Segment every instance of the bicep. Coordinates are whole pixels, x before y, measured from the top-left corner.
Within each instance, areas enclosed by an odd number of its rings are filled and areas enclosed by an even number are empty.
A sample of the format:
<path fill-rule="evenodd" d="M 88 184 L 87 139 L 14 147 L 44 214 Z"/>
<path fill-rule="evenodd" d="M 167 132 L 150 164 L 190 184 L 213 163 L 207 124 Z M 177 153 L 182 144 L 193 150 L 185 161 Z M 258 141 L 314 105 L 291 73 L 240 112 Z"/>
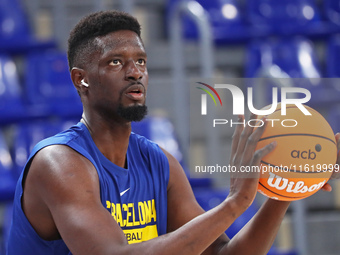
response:
<path fill-rule="evenodd" d="M 114 219 L 101 203 L 100 196 L 98 176 L 94 167 L 88 160 L 70 149 L 62 148 L 59 152 L 56 150 L 47 157 L 37 157 L 32 163 L 29 176 L 31 184 L 36 184 L 37 193 L 41 199 L 41 202 L 45 204 L 49 210 L 58 231 L 65 243 L 73 254 L 113 254 L 112 249 L 116 246 L 128 244 L 124 234 Z M 67 157 L 63 156 L 66 149 Z"/>

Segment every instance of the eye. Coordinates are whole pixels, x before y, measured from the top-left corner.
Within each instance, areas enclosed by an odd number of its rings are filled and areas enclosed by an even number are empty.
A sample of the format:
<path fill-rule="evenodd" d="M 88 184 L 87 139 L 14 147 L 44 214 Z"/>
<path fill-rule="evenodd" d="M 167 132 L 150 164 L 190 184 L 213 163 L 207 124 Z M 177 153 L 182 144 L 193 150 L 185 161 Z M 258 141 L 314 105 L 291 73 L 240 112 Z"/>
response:
<path fill-rule="evenodd" d="M 137 64 L 142 66 L 146 65 L 146 60 L 144 59 L 138 59 L 136 63 Z"/>
<path fill-rule="evenodd" d="M 110 65 L 114 66 L 122 64 L 120 63 L 122 62 L 118 59 L 115 59 L 111 61 L 110 64 Z"/>

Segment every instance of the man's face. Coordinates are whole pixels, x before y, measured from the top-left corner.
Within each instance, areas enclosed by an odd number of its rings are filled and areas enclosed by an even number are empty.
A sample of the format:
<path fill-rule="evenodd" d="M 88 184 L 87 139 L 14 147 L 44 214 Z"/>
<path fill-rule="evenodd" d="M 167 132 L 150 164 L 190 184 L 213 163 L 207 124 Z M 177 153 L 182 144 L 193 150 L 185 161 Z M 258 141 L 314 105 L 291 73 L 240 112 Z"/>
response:
<path fill-rule="evenodd" d="M 89 102 L 92 108 L 104 118 L 122 118 L 129 121 L 137 121 L 142 119 L 146 113 L 146 108 L 145 104 L 148 79 L 148 74 L 146 64 L 147 59 L 144 47 L 141 40 L 137 34 L 132 31 L 126 30 L 121 30 L 96 39 L 101 52 L 95 54 L 88 67 L 87 74 L 91 85 L 88 96 Z"/>

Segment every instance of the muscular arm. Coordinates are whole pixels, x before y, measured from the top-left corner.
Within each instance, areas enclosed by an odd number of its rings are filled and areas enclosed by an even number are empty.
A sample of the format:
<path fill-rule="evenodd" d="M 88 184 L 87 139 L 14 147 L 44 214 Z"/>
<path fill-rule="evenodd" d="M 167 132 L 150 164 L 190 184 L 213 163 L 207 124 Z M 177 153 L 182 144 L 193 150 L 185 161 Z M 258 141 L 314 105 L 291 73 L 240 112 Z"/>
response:
<path fill-rule="evenodd" d="M 261 232 L 275 234 L 279 224 L 278 214 L 283 216 L 284 208 L 271 209 L 270 203 L 265 207 L 253 224 L 249 224 L 249 229 L 236 238 L 230 241 L 223 233 L 244 211 L 252 202 L 256 192 L 256 180 L 250 179 L 237 179 L 227 199 L 220 205 L 206 213 L 196 203 L 191 190 L 178 163 L 169 156 L 170 170 L 170 181 L 168 189 L 168 205 L 173 209 L 168 219 L 168 224 L 170 233 L 139 244 L 128 244 L 123 232 L 110 214 L 102 205 L 100 199 L 98 176 L 92 164 L 86 159 L 68 147 L 60 145 L 54 145 L 41 150 L 33 160 L 26 181 L 24 189 L 23 205 L 26 216 L 40 236 L 50 241 L 60 235 L 73 254 L 98 254 L 102 255 L 123 254 L 201 254 L 205 249 L 207 254 L 215 254 L 219 251 L 230 254 L 240 254 L 240 249 L 250 245 L 251 251 L 261 245 L 259 241 L 260 237 L 263 245 L 269 247 L 273 238 L 259 234 L 259 238 L 253 235 L 259 224 L 269 217 L 271 219 L 266 227 L 261 226 Z M 241 159 L 239 163 L 253 164 L 253 152 Z M 245 132 L 244 137 L 252 136 L 255 141 L 260 137 L 262 131 L 259 129 L 252 134 Z M 257 160 L 270 151 L 270 146 L 257 153 Z M 253 146 L 244 145 L 243 152 L 255 150 Z M 270 216 L 270 210 L 274 210 L 275 216 Z M 244 241 L 249 241 L 246 246 Z M 235 155 L 244 153 L 239 152 Z"/>
<path fill-rule="evenodd" d="M 216 219 L 222 217 L 224 210 L 218 210 L 202 215 L 180 227 L 185 222 L 179 222 L 177 230 L 166 235 L 138 244 L 128 244 L 124 234 L 109 212 L 103 207 L 100 201 L 99 184 L 96 171 L 90 162 L 68 147 L 60 145 L 54 145 L 41 150 L 34 158 L 27 176 L 24 189 L 23 206 L 26 215 L 33 227 L 42 238 L 53 241 L 59 234 L 73 254 L 96 254 L 101 255 L 130 254 L 199 254 L 224 230 L 218 226 Z M 211 238 L 202 242 L 196 238 L 211 225 L 216 227 Z M 225 208 L 230 212 L 234 210 L 231 205 Z"/>
<path fill-rule="evenodd" d="M 233 239 L 229 240 L 225 233 L 221 234 L 205 251 L 204 254 L 266 254 L 271 247 L 275 239 L 278 230 L 287 209 L 290 203 L 268 199 L 255 216 Z M 186 177 L 175 159 L 168 155 L 172 163 L 171 168 L 171 177 L 170 182 L 173 186 L 168 192 L 168 209 L 169 207 L 168 217 L 169 221 L 168 226 L 169 231 L 173 231 L 192 219 L 204 213 L 203 209 L 198 205 L 195 199 Z M 232 214 L 235 212 L 227 210 L 217 221 L 211 224 L 222 225 L 223 232 L 234 222 L 237 217 Z M 208 225 L 203 228 L 199 234 L 200 238 L 207 239 L 211 233 L 211 229 L 215 226 Z M 228 199 L 220 206 L 227 206 Z"/>
<path fill-rule="evenodd" d="M 214 240 L 210 246 L 205 250 L 204 254 L 266 254 L 272 245 L 276 236 L 278 230 L 286 211 L 290 203 L 268 199 L 250 222 L 231 240 L 226 236 L 224 232 L 245 209 L 250 205 L 254 198 L 249 195 L 255 196 L 258 183 L 256 176 L 251 176 L 247 181 L 246 178 L 236 179 L 232 179 L 230 194 L 226 200 L 218 207 L 209 212 L 214 216 L 216 210 L 223 210 L 224 212 L 208 224 L 205 224 L 197 238 L 198 242 L 202 242 L 207 239 L 213 236 L 216 225 L 220 226 L 219 230 L 222 234 Z M 167 228 L 171 231 L 176 229 L 183 224 L 203 213 L 203 210 L 197 203 L 187 180 L 178 162 L 170 155 L 166 153 L 169 159 L 171 175 L 169 183 L 168 200 L 170 210 L 168 213 L 169 222 Z M 257 141 L 256 136 L 250 137 L 252 129 L 248 128 L 243 130 L 239 127 L 235 132 L 233 139 L 231 158 L 230 164 L 237 166 L 251 164 L 258 165 L 260 158 L 269 151 L 261 151 L 257 154 L 253 152 Z M 228 210 L 229 206 L 238 210 Z M 240 190 L 244 192 L 234 192 Z M 235 208 L 233 204 L 236 204 Z"/>

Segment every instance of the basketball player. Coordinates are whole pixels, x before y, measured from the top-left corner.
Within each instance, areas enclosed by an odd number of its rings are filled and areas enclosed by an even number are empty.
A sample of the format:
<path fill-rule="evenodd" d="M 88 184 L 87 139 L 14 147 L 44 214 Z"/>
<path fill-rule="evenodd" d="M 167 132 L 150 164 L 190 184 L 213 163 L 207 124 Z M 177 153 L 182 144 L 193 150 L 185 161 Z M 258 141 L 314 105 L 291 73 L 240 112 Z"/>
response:
<path fill-rule="evenodd" d="M 93 255 L 134 254 L 266 254 L 272 245 L 289 203 L 270 200 L 266 201 L 253 219 L 231 241 L 223 232 L 251 205 L 257 192 L 258 178 L 232 178 L 229 196 L 219 205 L 207 213 L 198 205 L 181 166 L 172 155 L 148 140 L 131 132 L 130 122 L 142 120 L 147 111 L 145 100 L 148 86 L 147 57 L 140 35 L 140 26 L 136 19 L 124 13 L 112 11 L 91 14 L 80 21 L 72 31 L 68 43 L 68 55 L 71 77 L 83 103 L 83 115 L 81 121 L 70 129 L 37 144 L 31 154 L 17 185 L 14 206 L 13 220 L 8 246 L 8 254 L 15 255 L 89 254 Z M 258 151 L 254 149 L 265 127 L 254 130 L 248 126 L 244 128 L 239 124 L 234 133 L 230 164 L 236 167 L 258 165 L 262 157 L 271 152 L 275 147 L 275 142 Z"/>

